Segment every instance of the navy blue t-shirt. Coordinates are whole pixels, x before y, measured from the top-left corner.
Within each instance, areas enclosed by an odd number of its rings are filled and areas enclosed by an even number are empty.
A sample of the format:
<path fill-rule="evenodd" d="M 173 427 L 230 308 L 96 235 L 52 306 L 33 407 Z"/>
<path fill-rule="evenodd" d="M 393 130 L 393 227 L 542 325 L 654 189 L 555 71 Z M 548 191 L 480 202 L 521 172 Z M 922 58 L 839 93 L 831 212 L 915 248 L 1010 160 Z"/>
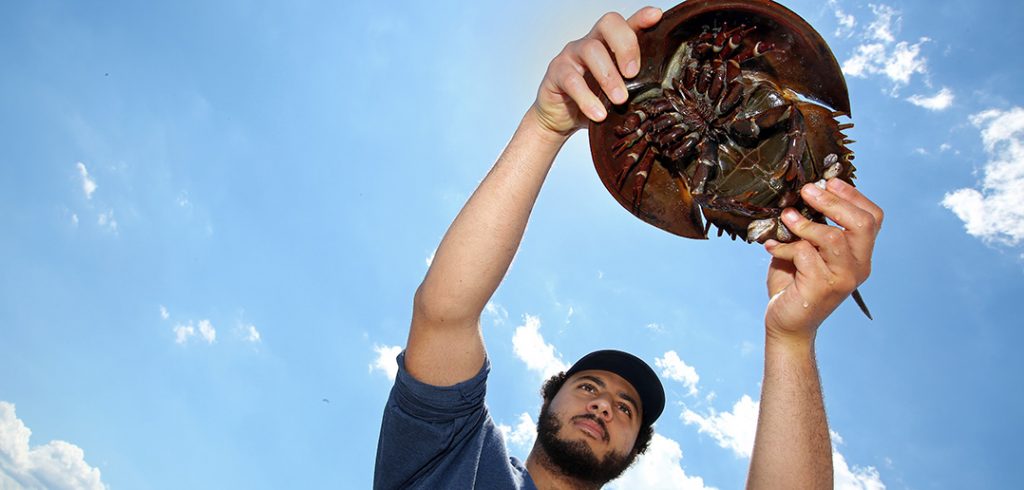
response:
<path fill-rule="evenodd" d="M 524 465 L 516 458 L 509 456 L 501 433 L 494 423 L 484 403 L 490 364 L 487 359 L 479 373 L 469 380 L 447 387 L 432 386 L 416 380 L 404 368 L 404 351 L 397 356 L 398 373 L 384 412 L 377 452 L 374 485 L 375 490 L 408 488 L 443 489 L 518 489 L 537 490 Z"/>

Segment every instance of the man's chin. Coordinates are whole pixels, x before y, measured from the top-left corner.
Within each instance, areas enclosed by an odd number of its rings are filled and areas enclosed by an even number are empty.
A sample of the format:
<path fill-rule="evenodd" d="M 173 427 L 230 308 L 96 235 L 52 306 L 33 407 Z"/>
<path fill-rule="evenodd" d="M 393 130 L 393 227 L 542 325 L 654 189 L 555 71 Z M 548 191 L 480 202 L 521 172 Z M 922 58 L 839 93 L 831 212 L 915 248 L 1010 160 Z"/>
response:
<path fill-rule="evenodd" d="M 630 465 L 632 458 L 609 450 L 605 442 L 594 438 L 588 433 L 579 429 L 576 424 L 570 423 L 563 425 L 552 415 L 543 411 L 538 426 L 538 438 L 549 460 L 565 474 L 583 481 L 594 483 L 603 484 L 615 478 Z"/>

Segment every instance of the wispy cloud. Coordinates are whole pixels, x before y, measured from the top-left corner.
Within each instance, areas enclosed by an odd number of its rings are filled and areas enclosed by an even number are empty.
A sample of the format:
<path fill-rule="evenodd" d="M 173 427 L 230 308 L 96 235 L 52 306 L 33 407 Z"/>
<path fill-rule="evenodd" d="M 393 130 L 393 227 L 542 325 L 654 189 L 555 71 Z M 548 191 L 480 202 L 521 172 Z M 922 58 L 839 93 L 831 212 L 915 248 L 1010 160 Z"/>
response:
<path fill-rule="evenodd" d="M 516 356 L 525 363 L 528 369 L 537 373 L 544 379 L 568 369 L 569 365 L 562 361 L 554 346 L 545 342 L 540 332 L 541 320 L 537 317 L 528 314 L 524 316 L 525 320 L 524 324 L 516 328 L 513 337 L 513 346 Z"/>
<path fill-rule="evenodd" d="M 91 199 L 93 194 L 98 187 L 95 181 L 89 174 L 85 164 L 81 162 L 77 162 L 76 165 L 81 181 L 82 189 L 85 195 L 86 199 Z"/>
<path fill-rule="evenodd" d="M 921 55 L 921 47 L 930 40 L 922 37 L 915 43 L 896 40 L 902 21 L 899 11 L 885 5 L 870 5 L 874 15 L 874 19 L 861 34 L 862 43 L 855 49 L 854 54 L 841 64 L 843 72 L 849 76 L 865 78 L 871 75 L 882 75 L 893 83 L 889 95 L 896 96 L 900 88 L 909 84 L 914 74 L 928 75 L 927 59 Z"/>
<path fill-rule="evenodd" d="M 532 447 L 536 438 L 536 432 L 537 428 L 536 423 L 528 413 L 524 412 L 519 417 L 517 425 L 513 427 L 503 424 L 499 424 L 498 428 L 503 435 L 506 441 L 513 449 L 517 450 L 520 456 L 524 457 L 528 454 Z"/>
<path fill-rule="evenodd" d="M 97 224 L 101 227 L 106 228 L 110 231 L 116 233 L 118 230 L 118 224 L 114 217 L 114 213 L 113 210 L 109 210 L 104 213 L 100 213 L 97 218 Z"/>
<path fill-rule="evenodd" d="M 952 104 L 954 100 L 954 95 L 951 89 L 943 87 L 938 93 L 930 97 L 915 94 L 906 99 L 913 104 L 923 108 L 935 111 L 940 111 L 949 108 Z"/>
<path fill-rule="evenodd" d="M 697 425 L 699 432 L 710 435 L 721 447 L 728 449 L 737 457 L 750 458 L 754 443 L 759 407 L 759 402 L 744 394 L 729 412 L 717 413 L 712 409 L 704 416 L 688 409 L 684 411 L 681 417 L 687 425 Z M 834 488 L 838 490 L 884 490 L 885 486 L 876 468 L 871 466 L 866 467 L 850 466 L 843 455 L 838 451 L 837 446 L 844 443 L 838 433 L 830 431 L 835 482 Z"/>
<path fill-rule="evenodd" d="M 84 459 L 84 451 L 76 445 L 60 440 L 51 441 L 42 446 L 30 447 L 31 430 L 17 417 L 14 404 L 0 400 L 0 487 L 5 489 L 36 488 L 65 489 L 105 489 L 99 469 L 90 466 Z"/>
<path fill-rule="evenodd" d="M 176 202 L 179 207 L 186 208 L 191 208 L 192 204 L 189 198 L 189 194 L 187 190 L 182 190 L 176 198 Z"/>
<path fill-rule="evenodd" d="M 759 402 L 752 400 L 750 396 L 744 395 L 735 403 L 731 411 L 718 413 L 712 407 L 705 416 L 686 408 L 680 417 L 688 425 L 696 425 L 699 432 L 710 435 L 721 447 L 729 449 L 737 456 L 749 458 L 752 452 L 754 442 L 759 406 Z"/>
<path fill-rule="evenodd" d="M 485 306 L 483 314 L 486 317 L 490 318 L 495 326 L 504 324 L 508 319 L 509 315 L 507 310 L 502 305 L 489 301 Z"/>
<path fill-rule="evenodd" d="M 999 243 L 1012 246 L 1020 244 L 1024 239 L 1024 152 L 1024 108 L 1015 107 L 1007 111 L 991 109 L 971 116 L 970 121 L 980 129 L 983 143 L 989 159 L 983 166 L 984 177 L 979 188 L 963 188 L 945 195 L 942 205 L 951 210 L 964 222 L 967 233 L 990 243 Z"/>
<path fill-rule="evenodd" d="M 209 344 L 213 344 L 216 339 L 216 330 L 209 319 L 200 320 L 197 327 L 193 321 L 189 321 L 187 324 L 183 323 L 176 324 L 172 329 L 175 334 L 175 343 L 183 345 L 188 343 L 191 338 L 196 336 L 197 332 L 202 339 Z"/>
<path fill-rule="evenodd" d="M 397 375 L 398 367 L 396 358 L 403 349 L 401 346 L 395 346 L 379 345 L 375 344 L 373 348 L 377 358 L 369 365 L 369 372 L 376 370 L 385 373 L 389 380 L 394 381 Z"/>
<path fill-rule="evenodd" d="M 835 36 L 851 36 L 856 25 L 856 20 L 854 16 L 845 12 L 838 4 L 837 0 L 828 0 L 827 4 L 832 9 L 837 21 L 838 26 L 835 32 Z"/>
<path fill-rule="evenodd" d="M 646 325 L 645 324 L 645 328 L 653 332 L 658 333 L 663 333 L 666 331 L 664 327 L 660 324 L 651 322 Z"/>
<path fill-rule="evenodd" d="M 159 309 L 161 319 L 165 320 L 169 319 L 169 312 L 165 306 L 160 304 Z"/>
<path fill-rule="evenodd" d="M 209 320 L 204 319 L 199 321 L 199 332 L 201 336 L 208 344 L 212 344 L 216 339 L 216 331 L 212 324 Z"/>
<path fill-rule="evenodd" d="M 195 328 L 191 323 L 187 325 L 183 324 L 175 325 L 172 330 L 175 334 L 175 342 L 178 344 L 186 344 L 190 337 L 195 336 Z"/>
<path fill-rule="evenodd" d="M 832 442 L 832 450 L 834 477 L 834 488 L 838 490 L 882 490 L 886 488 L 877 469 L 873 466 L 863 467 L 855 466 L 851 468 L 842 454 L 838 452 L 837 447 L 843 443 L 842 439 L 837 432 L 831 432 Z"/>
<path fill-rule="evenodd" d="M 653 437 L 647 452 L 639 457 L 636 463 L 619 478 L 611 483 L 609 488 L 625 490 L 632 489 L 698 490 L 715 488 L 706 486 L 702 477 L 687 475 L 680 463 L 683 455 L 680 445 L 675 441 L 656 433 Z"/>
<path fill-rule="evenodd" d="M 898 31 L 901 26 L 902 19 L 899 15 L 898 11 L 891 7 L 886 5 L 879 5 L 871 4 L 870 7 L 875 16 L 874 20 L 870 23 L 867 29 L 867 35 L 872 39 L 878 40 L 887 43 L 891 43 L 895 41 L 894 30 Z"/>
<path fill-rule="evenodd" d="M 248 324 L 241 326 L 241 331 L 242 339 L 247 342 L 254 343 L 261 343 L 261 334 L 255 326 L 256 325 Z"/>
<path fill-rule="evenodd" d="M 695 368 L 686 364 L 678 355 L 675 351 L 667 351 L 663 358 L 655 358 L 655 365 L 662 370 L 661 375 L 666 378 L 680 382 L 688 389 L 689 396 L 695 396 L 698 394 L 697 385 L 699 378 Z"/>

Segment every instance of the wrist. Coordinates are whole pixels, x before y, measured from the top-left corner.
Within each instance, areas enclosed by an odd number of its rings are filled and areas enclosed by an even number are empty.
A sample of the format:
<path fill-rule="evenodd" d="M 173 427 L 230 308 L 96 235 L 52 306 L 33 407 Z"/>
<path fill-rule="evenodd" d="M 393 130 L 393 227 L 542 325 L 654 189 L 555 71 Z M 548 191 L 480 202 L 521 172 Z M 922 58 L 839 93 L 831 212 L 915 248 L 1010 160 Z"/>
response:
<path fill-rule="evenodd" d="M 816 335 L 816 329 L 808 331 L 790 331 L 767 326 L 766 330 L 765 345 L 766 353 L 775 353 L 788 356 L 804 356 L 809 355 L 813 358 Z"/>
<path fill-rule="evenodd" d="M 524 116 L 520 126 L 520 129 L 525 131 L 545 144 L 554 146 L 560 148 L 578 128 L 574 128 L 566 132 L 559 131 L 548 121 L 544 118 L 535 103 L 532 105 Z"/>

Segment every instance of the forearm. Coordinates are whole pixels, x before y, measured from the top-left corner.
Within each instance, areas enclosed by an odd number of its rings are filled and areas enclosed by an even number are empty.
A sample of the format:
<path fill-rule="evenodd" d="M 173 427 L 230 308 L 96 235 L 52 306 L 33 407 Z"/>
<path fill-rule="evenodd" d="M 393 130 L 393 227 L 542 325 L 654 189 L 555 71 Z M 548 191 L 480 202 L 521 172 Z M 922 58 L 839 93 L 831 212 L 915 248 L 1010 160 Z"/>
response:
<path fill-rule="evenodd" d="M 747 484 L 747 489 L 831 489 L 833 485 L 833 473 L 830 441 L 819 376 L 815 358 L 813 339 L 796 342 L 785 342 L 769 336 L 766 342 L 765 369 L 756 437 Z"/>
<path fill-rule="evenodd" d="M 419 313 L 435 318 L 456 321 L 476 319 L 502 280 L 517 250 L 538 194 L 556 155 L 566 138 L 554 136 L 539 127 L 532 108 L 524 117 L 517 130 L 498 160 L 470 198 L 449 228 L 436 251 L 430 268 L 417 293 L 416 305 Z"/>
<path fill-rule="evenodd" d="M 479 326 L 480 314 L 503 278 L 517 250 L 538 194 L 556 155 L 566 139 L 539 127 L 532 107 L 495 164 L 452 223 L 435 253 L 430 269 L 415 295 L 413 316 L 406 351 L 406 367 L 411 375 L 423 382 L 435 385 L 450 385 L 471 378 L 482 366 L 485 350 Z"/>

